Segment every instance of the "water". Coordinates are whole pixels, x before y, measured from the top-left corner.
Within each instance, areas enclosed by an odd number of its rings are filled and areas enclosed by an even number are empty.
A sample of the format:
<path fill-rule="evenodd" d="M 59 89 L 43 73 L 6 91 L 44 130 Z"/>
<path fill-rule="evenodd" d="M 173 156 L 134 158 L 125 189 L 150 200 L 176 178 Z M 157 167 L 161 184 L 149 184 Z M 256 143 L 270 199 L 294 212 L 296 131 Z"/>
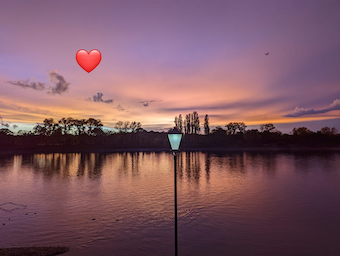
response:
<path fill-rule="evenodd" d="M 87 154 L 45 154 L 4 156 L 0 157 L 0 247 L 29 246 L 70 246 L 71 250 L 63 255 L 174 255 L 174 217 L 173 156 L 167 152 L 135 153 Z M 277 255 L 308 255 L 327 256 L 340 255 L 340 153 L 320 153 L 299 154 L 279 153 L 222 153 L 182 152 L 178 159 L 178 233 L 179 255 Z"/>

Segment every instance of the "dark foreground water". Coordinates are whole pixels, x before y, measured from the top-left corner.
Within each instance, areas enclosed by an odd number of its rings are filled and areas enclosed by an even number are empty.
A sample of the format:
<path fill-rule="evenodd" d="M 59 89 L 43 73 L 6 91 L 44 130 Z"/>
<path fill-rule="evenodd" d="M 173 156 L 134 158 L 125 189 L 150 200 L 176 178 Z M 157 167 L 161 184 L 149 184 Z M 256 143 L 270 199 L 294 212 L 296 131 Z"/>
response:
<path fill-rule="evenodd" d="M 71 246 L 71 251 L 63 255 L 174 255 L 174 217 L 173 156 L 168 153 L 152 153 L 76 154 L 51 154 L 17 155 L 0 158 L 0 247 L 31 246 Z M 253 255 L 288 256 L 295 255 L 340 256 L 340 153 L 310 154 L 266 153 L 218 153 L 182 152 L 178 160 L 178 225 L 179 255 Z"/>

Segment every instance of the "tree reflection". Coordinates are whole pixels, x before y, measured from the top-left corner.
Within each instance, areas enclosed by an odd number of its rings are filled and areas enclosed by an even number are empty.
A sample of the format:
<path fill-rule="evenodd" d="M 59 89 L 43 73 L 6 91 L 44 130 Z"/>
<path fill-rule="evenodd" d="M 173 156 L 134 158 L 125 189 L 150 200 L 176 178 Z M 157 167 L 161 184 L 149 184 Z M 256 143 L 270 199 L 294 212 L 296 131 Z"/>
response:
<path fill-rule="evenodd" d="M 96 179 L 100 178 L 101 174 L 102 174 L 103 164 L 105 161 L 105 155 L 97 153 L 91 153 L 89 159 L 88 163 L 88 167 L 87 171 L 88 177 L 93 178 L 91 179 Z"/>
<path fill-rule="evenodd" d="M 185 171 L 187 179 L 190 181 L 193 180 L 197 183 L 199 182 L 200 174 L 201 170 L 200 157 L 201 152 L 181 152 L 183 153 L 179 155 L 178 159 L 178 163 L 179 167 L 178 170 L 179 178 L 182 179 L 183 177 L 183 170 Z"/>
<path fill-rule="evenodd" d="M 86 172 L 90 178 L 96 179 L 100 177 L 102 173 L 103 165 L 106 156 L 101 154 L 95 153 L 90 154 L 70 153 L 67 154 L 63 153 L 55 153 L 51 154 L 43 154 L 27 155 L 16 156 L 14 164 L 21 169 L 29 170 L 32 169 L 36 173 L 42 173 L 46 178 L 50 178 L 54 176 L 59 176 L 66 179 L 70 176 L 75 175 L 79 177 L 84 176 Z"/>
<path fill-rule="evenodd" d="M 105 161 L 106 155 L 104 154 L 96 153 L 92 153 L 88 154 L 82 153 L 81 155 L 80 153 L 80 158 L 78 163 L 77 174 L 78 177 L 82 177 L 87 173 L 88 177 L 92 179 L 96 179 L 100 178 L 102 174 L 103 164 Z"/>
<path fill-rule="evenodd" d="M 119 174 L 123 174 L 122 173 L 126 175 L 131 171 L 132 176 L 140 176 L 139 163 L 141 161 L 140 157 L 144 158 L 145 153 L 140 154 L 140 152 L 124 152 L 122 153 L 118 153 L 118 155 L 120 159 L 118 160 L 121 164 L 119 169 L 118 170 Z"/>
<path fill-rule="evenodd" d="M 211 152 L 210 154 L 209 152 L 205 154 L 205 170 L 206 182 L 209 183 L 210 177 L 211 160 Z"/>
<path fill-rule="evenodd" d="M 9 166 L 13 164 L 13 160 L 14 162 L 16 156 L 3 155 L 5 156 L 0 156 L 0 172 L 6 171 L 10 170 Z"/>
<path fill-rule="evenodd" d="M 337 153 L 324 151 L 316 152 L 310 153 L 312 152 L 306 152 L 300 151 L 302 152 L 294 152 L 293 156 L 294 160 L 295 171 L 302 172 L 309 172 L 313 170 L 319 170 L 326 171 L 335 170 L 333 165 L 336 165 Z"/>

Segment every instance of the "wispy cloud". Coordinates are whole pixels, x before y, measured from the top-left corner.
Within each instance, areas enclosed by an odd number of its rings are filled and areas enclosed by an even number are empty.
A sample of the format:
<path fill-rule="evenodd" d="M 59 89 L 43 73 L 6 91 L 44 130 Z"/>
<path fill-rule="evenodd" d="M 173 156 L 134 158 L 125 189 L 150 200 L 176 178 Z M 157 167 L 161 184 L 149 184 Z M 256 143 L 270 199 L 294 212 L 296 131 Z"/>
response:
<path fill-rule="evenodd" d="M 30 80 L 28 79 L 23 81 L 22 80 L 16 81 L 6 81 L 9 83 L 13 85 L 19 86 L 25 89 L 29 88 L 40 91 L 47 89 L 45 87 L 45 83 L 37 82 L 30 82 Z"/>
<path fill-rule="evenodd" d="M 125 111 L 125 110 L 120 104 L 115 108 L 120 111 Z"/>
<path fill-rule="evenodd" d="M 148 101 L 143 101 L 137 102 L 143 104 L 144 107 L 148 107 L 149 105 L 149 103 L 156 102 L 161 102 L 161 100 L 152 100 Z"/>
<path fill-rule="evenodd" d="M 210 104 L 197 104 L 197 103 L 184 107 L 171 107 L 163 108 L 160 110 L 167 112 L 187 112 L 198 111 L 202 110 L 209 111 L 222 110 L 239 109 L 242 111 L 248 110 L 252 110 L 258 108 L 269 108 L 274 104 L 280 103 L 285 101 L 286 100 L 282 97 L 272 97 L 274 98 L 264 99 L 252 99 L 242 100 L 231 102 L 221 102 Z"/>
<path fill-rule="evenodd" d="M 48 72 L 48 77 L 53 84 L 51 85 L 38 81 L 34 82 L 29 79 L 22 81 L 24 80 L 12 81 L 6 81 L 10 84 L 18 86 L 25 89 L 29 88 L 34 90 L 41 91 L 48 89 L 50 90 L 46 93 L 53 94 L 61 94 L 67 91 L 69 87 L 70 83 L 66 82 L 65 78 L 62 75 L 58 74 L 56 70 L 55 70 Z"/>
<path fill-rule="evenodd" d="M 340 110 L 340 99 L 336 99 L 328 108 L 317 110 L 312 109 L 314 108 L 304 108 L 296 107 L 293 112 L 286 115 L 283 116 L 285 117 L 299 117 L 307 115 L 311 115 L 325 113 L 335 110 Z"/>
<path fill-rule="evenodd" d="M 111 103 L 113 103 L 113 99 L 104 100 L 102 99 L 103 93 L 99 92 L 98 91 L 97 95 L 93 95 L 91 100 L 91 97 L 90 97 L 85 100 L 96 102 Z"/>
<path fill-rule="evenodd" d="M 59 113 L 46 110 L 45 110 L 38 108 L 30 108 L 21 106 L 13 103 L 11 104 L 6 104 L 2 102 L 0 102 L 0 109 L 4 109 L 15 110 L 21 112 L 28 113 L 39 114 L 49 116 L 60 116 L 61 114 Z"/>

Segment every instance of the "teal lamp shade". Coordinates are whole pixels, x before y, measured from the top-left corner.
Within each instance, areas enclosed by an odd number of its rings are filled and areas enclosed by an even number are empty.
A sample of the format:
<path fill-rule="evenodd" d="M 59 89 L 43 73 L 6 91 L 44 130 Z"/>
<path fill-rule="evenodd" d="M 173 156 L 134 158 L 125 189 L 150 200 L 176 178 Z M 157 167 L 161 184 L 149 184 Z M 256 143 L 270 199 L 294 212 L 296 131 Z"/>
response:
<path fill-rule="evenodd" d="M 180 142 L 181 144 L 182 134 L 180 133 L 170 133 L 169 132 L 168 137 L 170 144 L 172 150 L 174 151 L 178 151 L 179 150 Z"/>

